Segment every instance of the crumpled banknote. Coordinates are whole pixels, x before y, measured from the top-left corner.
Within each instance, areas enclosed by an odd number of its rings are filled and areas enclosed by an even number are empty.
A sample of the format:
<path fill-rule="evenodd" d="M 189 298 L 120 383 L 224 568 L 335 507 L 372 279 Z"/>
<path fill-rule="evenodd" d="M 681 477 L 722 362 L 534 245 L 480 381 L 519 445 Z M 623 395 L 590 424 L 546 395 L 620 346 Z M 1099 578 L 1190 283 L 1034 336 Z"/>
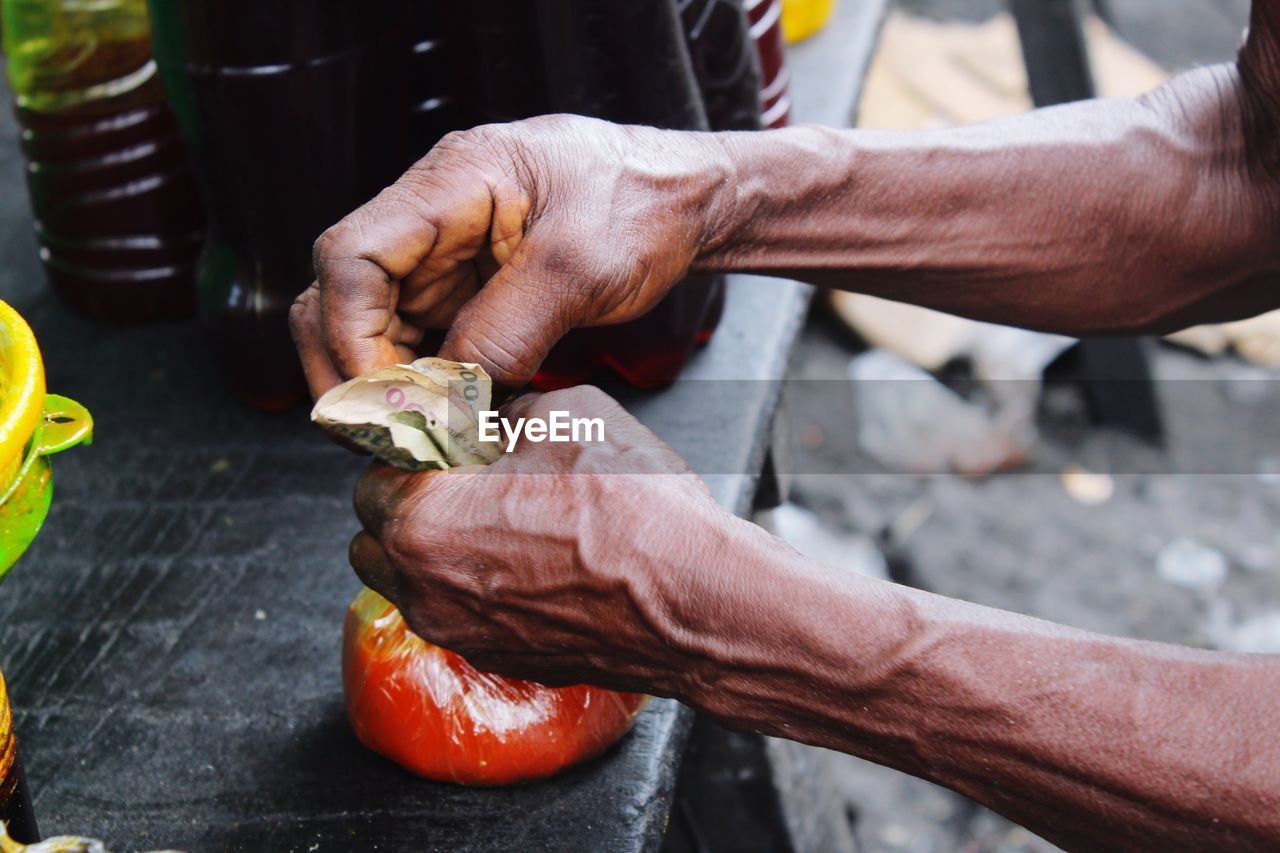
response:
<path fill-rule="evenodd" d="M 392 465 L 411 470 L 442 470 L 463 465 L 489 464 L 503 453 L 500 443 L 479 441 L 479 414 L 491 407 L 492 381 L 485 371 L 475 364 L 453 362 L 437 358 L 421 358 L 409 364 L 386 367 L 348 381 L 328 391 L 316 403 L 311 415 L 313 421 L 330 433 L 364 449 Z"/>

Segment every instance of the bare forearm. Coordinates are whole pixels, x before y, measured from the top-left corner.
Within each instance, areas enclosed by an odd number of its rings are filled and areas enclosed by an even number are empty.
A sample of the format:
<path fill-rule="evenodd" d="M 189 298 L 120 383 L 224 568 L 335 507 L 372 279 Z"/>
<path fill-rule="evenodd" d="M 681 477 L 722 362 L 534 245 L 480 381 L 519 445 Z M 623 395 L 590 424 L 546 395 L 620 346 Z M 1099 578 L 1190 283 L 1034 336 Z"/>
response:
<path fill-rule="evenodd" d="M 801 127 L 769 134 L 734 134 L 724 138 L 734 176 L 719 228 L 699 263 L 705 267 L 782 274 L 994 321 L 1080 334 L 1164 328 L 1199 320 L 1241 316 L 1280 304 L 1267 280 L 1275 275 L 1275 194 L 1260 174 L 1251 170 L 1237 70 L 1226 66 L 1194 72 L 1142 99 L 1085 102 L 982 125 L 918 134 Z"/>
<path fill-rule="evenodd" d="M 1267 657 L 1218 654 L 1110 638 L 839 573 L 814 564 L 758 532 L 742 535 L 720 557 L 731 562 L 735 584 L 702 597 L 684 617 L 703 629 L 678 632 L 695 660 L 681 698 L 730 724 L 845 751 L 916 774 L 961 791 L 1063 845 L 1081 847 L 1273 848 L 1280 839 L 1280 739 L 1273 708 L 1280 686 L 1280 661 Z"/>

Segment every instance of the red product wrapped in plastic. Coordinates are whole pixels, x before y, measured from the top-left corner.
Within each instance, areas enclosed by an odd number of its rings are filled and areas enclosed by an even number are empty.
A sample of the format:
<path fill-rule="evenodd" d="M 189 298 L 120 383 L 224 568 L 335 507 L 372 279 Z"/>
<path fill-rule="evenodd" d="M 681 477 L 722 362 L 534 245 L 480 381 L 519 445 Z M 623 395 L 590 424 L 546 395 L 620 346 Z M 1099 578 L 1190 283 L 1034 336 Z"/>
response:
<path fill-rule="evenodd" d="M 424 641 L 409 630 L 398 610 L 382 596 L 366 588 L 354 600 L 345 619 L 343 643 L 343 674 L 348 714 L 356 735 L 365 746 L 421 776 L 435 780 L 482 786 L 510 784 L 545 777 L 602 753 L 626 733 L 648 697 L 587 686 L 554 688 L 479 672 L 458 655 Z"/>

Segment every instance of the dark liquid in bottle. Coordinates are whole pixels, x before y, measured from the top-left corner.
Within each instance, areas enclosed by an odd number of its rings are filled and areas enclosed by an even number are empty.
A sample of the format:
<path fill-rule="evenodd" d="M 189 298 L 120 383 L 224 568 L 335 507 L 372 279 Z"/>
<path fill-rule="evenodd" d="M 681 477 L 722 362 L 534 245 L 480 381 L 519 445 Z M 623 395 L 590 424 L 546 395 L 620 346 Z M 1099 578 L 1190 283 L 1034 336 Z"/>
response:
<path fill-rule="evenodd" d="M 718 131 L 761 129 L 762 83 L 759 54 L 752 39 L 744 5 L 724 0 L 677 0 L 693 70 L 705 107 L 710 130 Z M 710 300 L 696 338 L 698 346 L 709 342 L 723 314 L 725 303 L 724 281 L 720 280 L 711 286 Z"/>
<path fill-rule="evenodd" d="M 14 732 L 11 708 L 4 679 L 0 675 L 0 821 L 4 822 L 10 836 L 21 843 L 29 844 L 39 841 L 38 831 Z"/>
<path fill-rule="evenodd" d="M 761 81 L 759 57 L 749 33 L 749 24 L 742 3 L 722 0 L 677 0 L 695 77 L 704 102 L 708 123 L 712 130 L 755 130 L 761 128 Z"/>
<path fill-rule="evenodd" d="M 708 129 L 707 119 L 685 38 L 680 10 L 672 0 L 631 0 L 625 3 L 601 3 L 588 0 L 493 0 L 487 3 L 447 4 L 446 43 L 463 121 L 467 124 L 511 120 L 552 112 L 568 112 L 621 122 L 679 129 Z M 602 367 L 609 367 L 637 387 L 659 387 L 675 380 L 696 343 L 709 340 L 724 295 L 721 278 L 697 276 L 680 283 L 646 316 L 621 325 L 573 330 L 551 352 L 533 381 L 538 388 L 566 387 L 587 380 Z"/>
<path fill-rule="evenodd" d="M 201 307 L 228 379 L 245 399 L 263 408 L 284 408 L 304 395 L 301 369 L 288 332 L 287 315 L 294 298 L 313 281 L 311 248 L 318 235 L 396 179 L 415 155 L 435 114 L 425 108 L 411 142 L 415 29 L 412 4 L 406 0 L 382 3 L 378 15 L 359 4 L 316 3 L 311 0 L 181 0 L 181 31 L 170 35 L 182 42 L 172 53 L 184 57 L 202 143 L 199 164 L 214 233 L 202 262 L 199 280 Z"/>
<path fill-rule="evenodd" d="M 785 61 L 785 43 L 781 25 L 781 0 L 744 0 L 748 18 L 751 24 L 751 35 L 755 41 L 761 64 L 763 82 L 761 93 L 764 126 L 777 129 L 790 123 L 791 101 L 788 91 L 789 73 Z"/>
<path fill-rule="evenodd" d="M 16 752 L 16 744 L 11 740 L 9 746 L 13 751 L 13 760 L 0 783 L 0 820 L 4 823 L 11 838 L 23 844 L 33 844 L 40 840 L 38 830 L 22 764 Z"/>
<path fill-rule="evenodd" d="M 723 309 L 724 286 L 722 277 L 697 275 L 686 278 L 653 310 L 639 319 L 618 325 L 578 329 L 570 333 L 552 350 L 535 379 L 535 386 L 546 389 L 567 387 L 587 381 L 601 364 L 610 368 L 634 387 L 645 389 L 661 388 L 677 379 L 695 345 L 708 342 Z"/>
<path fill-rule="evenodd" d="M 412 75 L 410 87 L 410 140 L 409 161 L 413 162 L 425 155 L 444 135 L 459 126 L 448 90 L 448 74 L 444 50 L 440 34 L 442 29 L 438 0 L 414 0 L 411 12 L 413 41 L 412 46 Z"/>
<path fill-rule="evenodd" d="M 62 297 L 82 312 L 100 319 L 124 322 L 180 317 L 194 310 L 193 280 L 204 220 L 193 176 L 150 58 L 150 41 L 144 37 L 127 39 L 103 32 L 102 39 L 81 63 L 65 63 L 70 69 L 58 83 L 70 91 L 105 84 L 121 68 L 136 69 L 131 84 L 120 83 L 121 94 L 94 98 L 54 111 L 35 110 L 20 103 L 15 112 L 22 127 L 21 146 L 28 163 L 27 180 L 43 262 L 49 282 Z"/>

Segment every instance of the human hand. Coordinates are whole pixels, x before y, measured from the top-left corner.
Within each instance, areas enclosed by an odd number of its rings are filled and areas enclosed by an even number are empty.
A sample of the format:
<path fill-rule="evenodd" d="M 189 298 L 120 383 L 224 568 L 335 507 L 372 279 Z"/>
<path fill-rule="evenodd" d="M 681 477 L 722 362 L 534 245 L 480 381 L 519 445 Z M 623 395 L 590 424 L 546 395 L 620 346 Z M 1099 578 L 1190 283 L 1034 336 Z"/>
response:
<path fill-rule="evenodd" d="M 323 233 L 314 246 L 317 281 L 297 299 L 290 324 L 314 396 L 343 380 L 392 363 L 412 361 L 428 328 L 451 328 L 440 354 L 454 360 L 478 363 L 500 383 L 518 387 L 530 379 L 553 344 L 574 326 L 610 324 L 638 317 L 655 305 L 688 271 L 702 247 L 715 242 L 720 191 L 730 167 L 714 135 L 626 126 L 561 114 L 449 134 L 391 187 Z"/>
<path fill-rule="evenodd" d="M 397 605 L 411 629 L 429 641 L 460 653 L 479 668 L 554 685 L 588 683 L 625 690 L 675 695 L 692 662 L 684 640 L 697 633 L 709 610 L 706 591 L 718 582 L 708 553 L 738 521 L 716 504 L 705 486 L 670 449 L 602 392 L 588 386 L 545 394 L 521 396 L 502 411 L 503 417 L 547 418 L 553 409 L 604 420 L 604 441 L 587 443 L 520 442 L 514 451 L 487 467 L 414 473 L 375 463 L 356 487 L 356 511 L 365 529 L 351 542 L 351 563 L 364 582 Z"/>

